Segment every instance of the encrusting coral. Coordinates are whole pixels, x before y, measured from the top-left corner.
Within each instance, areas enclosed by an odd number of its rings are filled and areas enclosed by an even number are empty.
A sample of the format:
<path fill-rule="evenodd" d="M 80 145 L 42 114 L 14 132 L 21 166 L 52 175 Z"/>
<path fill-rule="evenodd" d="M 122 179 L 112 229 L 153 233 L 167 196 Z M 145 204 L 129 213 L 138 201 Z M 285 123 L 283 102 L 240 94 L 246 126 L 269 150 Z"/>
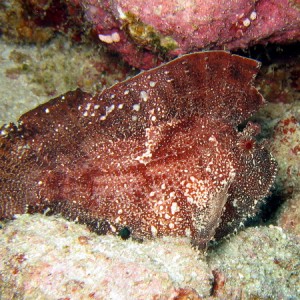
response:
<path fill-rule="evenodd" d="M 283 44 L 300 41 L 300 9 L 298 0 L 213 0 L 209 1 L 197 0 L 190 1 L 160 0 L 145 1 L 141 0 L 84 0 L 70 1 L 62 0 L 58 1 L 48 0 L 11 0 L 0 4 L 0 31 L 4 38 L 9 38 L 19 42 L 23 40 L 31 42 L 43 43 L 48 41 L 58 32 L 68 35 L 76 41 L 88 40 L 92 39 L 96 45 L 105 45 L 111 51 L 119 53 L 123 60 L 131 65 L 140 69 L 149 69 L 158 65 L 163 61 L 172 59 L 180 55 L 206 49 L 211 50 L 224 49 L 232 51 L 248 48 L 259 44 L 266 45 L 272 43 Z"/>
<path fill-rule="evenodd" d="M 203 249 L 212 238 L 221 238 L 236 228 L 247 218 L 255 214 L 263 198 L 268 194 L 276 173 L 276 163 L 267 150 L 254 139 L 259 130 L 258 126 L 249 122 L 241 132 L 236 128 L 255 112 L 265 101 L 252 84 L 259 67 L 259 62 L 220 51 L 212 51 L 187 55 L 152 70 L 144 72 L 93 96 L 78 90 L 67 93 L 25 114 L 20 118 L 18 126 L 11 124 L 2 127 L 0 141 L 0 218 L 12 218 L 14 214 L 50 211 L 87 224 L 96 231 L 102 233 L 109 231 L 117 233 L 126 226 L 134 237 L 140 239 L 166 235 L 173 236 L 189 236 L 194 244 Z"/>

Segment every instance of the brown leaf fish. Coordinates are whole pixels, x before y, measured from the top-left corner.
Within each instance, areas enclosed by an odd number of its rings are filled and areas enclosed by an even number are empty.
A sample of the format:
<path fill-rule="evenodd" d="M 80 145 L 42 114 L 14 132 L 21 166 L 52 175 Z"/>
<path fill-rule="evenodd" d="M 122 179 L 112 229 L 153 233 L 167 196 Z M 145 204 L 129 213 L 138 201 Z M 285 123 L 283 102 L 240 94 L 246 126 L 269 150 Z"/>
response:
<path fill-rule="evenodd" d="M 236 127 L 251 116 L 265 102 L 253 85 L 253 80 L 259 69 L 259 62 L 222 51 L 212 51 L 186 55 L 120 83 L 94 96 L 78 90 L 67 93 L 25 114 L 20 118 L 18 126 L 11 124 L 1 127 L 0 148 L 0 218 L 11 218 L 16 214 L 50 211 L 61 214 L 69 219 L 87 224 L 99 233 L 112 232 L 117 233 L 124 227 L 128 228 L 132 236 L 139 239 L 161 236 L 189 236 L 194 244 L 203 249 L 212 238 L 220 238 L 239 226 L 245 219 L 255 214 L 262 200 L 268 193 L 274 181 L 277 166 L 269 152 L 254 139 L 259 127 L 250 122 L 241 133 Z"/>

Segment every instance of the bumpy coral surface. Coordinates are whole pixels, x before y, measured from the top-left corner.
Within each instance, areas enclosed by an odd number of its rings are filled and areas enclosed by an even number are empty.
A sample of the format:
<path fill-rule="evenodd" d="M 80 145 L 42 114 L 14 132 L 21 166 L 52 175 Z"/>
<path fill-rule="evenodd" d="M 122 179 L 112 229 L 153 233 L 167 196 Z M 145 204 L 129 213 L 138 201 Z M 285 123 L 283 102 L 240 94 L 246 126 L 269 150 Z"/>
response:
<path fill-rule="evenodd" d="M 271 148 L 273 155 L 278 158 L 279 164 L 279 173 L 278 180 L 280 185 L 285 191 L 285 193 L 291 193 L 295 191 L 300 191 L 300 163 L 299 159 L 300 149 L 300 127 L 299 122 L 300 118 L 299 109 L 300 105 L 296 102 L 293 106 L 291 110 L 286 113 L 283 118 L 279 121 L 275 127 L 274 132 Z"/>
<path fill-rule="evenodd" d="M 119 52 L 129 63 L 142 68 L 149 68 L 156 64 L 161 56 L 173 57 L 179 54 L 192 52 L 201 49 L 227 49 L 231 50 L 245 48 L 255 44 L 272 42 L 283 43 L 299 40 L 300 16 L 300 7 L 298 1 L 282 0 L 275 1 L 265 0 L 254 1 L 250 0 L 229 1 L 225 0 L 204 1 L 200 0 L 192 1 L 169 1 L 155 0 L 149 1 L 137 0 L 124 0 L 106 1 L 82 0 L 81 3 L 85 10 L 85 18 L 91 22 L 101 41 L 107 44 L 110 48 Z"/>
<path fill-rule="evenodd" d="M 118 52 L 130 64 L 141 69 L 149 69 L 164 61 L 182 54 L 194 52 L 201 49 L 211 50 L 216 49 L 234 50 L 247 48 L 251 45 L 273 43 L 287 43 L 299 41 L 300 35 L 300 6 L 298 0 L 213 0 L 209 1 L 197 0 L 180 1 L 170 0 L 166 1 L 160 0 L 145 1 L 141 0 L 116 0 L 112 1 L 82 0 L 71 1 L 63 0 L 58 1 L 50 0 L 14 0 L 2 5 L 3 9 L 0 13 L 1 32 L 5 36 L 31 41 L 41 42 L 49 40 L 57 31 L 70 34 L 76 41 L 87 37 L 95 39 L 96 43 L 105 44 L 111 50 Z"/>
<path fill-rule="evenodd" d="M 278 162 L 278 168 L 277 185 L 280 189 L 282 194 L 287 200 L 282 206 L 278 215 L 278 224 L 288 231 L 296 235 L 300 236 L 300 159 L 299 161 L 300 153 L 300 101 L 296 101 L 291 104 L 282 104 L 280 108 L 283 109 L 284 114 L 280 116 L 279 120 L 274 129 L 272 140 L 270 147 L 271 150 Z M 280 111 L 279 107 L 277 111 Z"/>
<path fill-rule="evenodd" d="M 268 151 L 254 140 L 259 128 L 251 122 L 239 133 L 236 126 L 244 121 L 263 103 L 263 98 L 252 85 L 259 66 L 257 62 L 220 51 L 188 55 L 116 85 L 93 97 L 89 94 L 80 91 L 70 92 L 43 105 L 21 117 L 18 127 L 12 124 L 4 126 L 1 131 L 1 163 L 0 218 L 9 218 L 18 213 L 41 212 L 47 209 L 88 224 L 98 232 L 117 232 L 126 226 L 135 238 L 153 237 L 165 235 L 190 237 L 195 244 L 202 248 L 214 237 L 222 237 L 255 212 L 262 198 L 267 195 L 274 180 L 276 166 Z"/>
<path fill-rule="evenodd" d="M 292 235 L 288 235 L 281 227 L 269 226 L 271 227 L 248 228 L 237 235 L 232 237 L 229 243 L 225 242 L 211 252 L 208 257 L 209 265 L 218 275 L 223 282 L 215 293 L 216 299 L 288 299 L 295 300 L 300 298 L 300 271 L 299 266 L 300 244 L 300 239 Z"/>

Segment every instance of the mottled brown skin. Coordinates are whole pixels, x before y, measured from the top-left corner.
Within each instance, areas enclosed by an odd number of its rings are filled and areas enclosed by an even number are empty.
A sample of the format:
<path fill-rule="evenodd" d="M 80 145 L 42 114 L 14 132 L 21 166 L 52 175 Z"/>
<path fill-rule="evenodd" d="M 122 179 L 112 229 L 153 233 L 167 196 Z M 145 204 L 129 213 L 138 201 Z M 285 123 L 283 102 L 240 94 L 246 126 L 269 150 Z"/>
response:
<path fill-rule="evenodd" d="M 144 239 L 163 235 L 180 236 L 190 236 L 193 243 L 203 249 L 214 236 L 219 238 L 230 232 L 248 217 L 256 213 L 261 200 L 268 192 L 274 180 L 276 166 L 271 156 L 254 138 L 258 127 L 251 123 L 241 132 L 237 132 L 237 125 L 246 120 L 264 103 L 263 98 L 252 85 L 259 66 L 258 62 L 221 51 L 213 51 L 187 55 L 114 86 L 93 97 L 79 90 L 67 93 L 23 115 L 17 127 L 11 124 L 2 128 L 0 142 L 0 218 L 11 218 L 16 214 L 50 211 L 60 213 L 70 219 L 89 224 L 97 232 L 117 232 L 125 226 L 129 228 L 133 237 Z"/>

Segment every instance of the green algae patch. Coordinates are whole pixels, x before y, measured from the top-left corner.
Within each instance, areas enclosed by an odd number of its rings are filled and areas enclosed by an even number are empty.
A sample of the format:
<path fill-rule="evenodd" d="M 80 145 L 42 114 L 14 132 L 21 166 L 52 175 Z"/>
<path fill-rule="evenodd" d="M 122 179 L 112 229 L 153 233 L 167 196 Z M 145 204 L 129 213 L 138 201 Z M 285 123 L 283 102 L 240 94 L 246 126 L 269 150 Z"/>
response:
<path fill-rule="evenodd" d="M 122 18 L 123 23 L 123 27 L 135 43 L 139 45 L 150 49 L 156 52 L 160 52 L 165 54 L 174 49 L 178 48 L 178 43 L 170 36 L 166 36 L 162 34 L 158 31 L 154 29 L 154 27 L 141 21 L 136 15 L 131 12 L 126 12 Z"/>

